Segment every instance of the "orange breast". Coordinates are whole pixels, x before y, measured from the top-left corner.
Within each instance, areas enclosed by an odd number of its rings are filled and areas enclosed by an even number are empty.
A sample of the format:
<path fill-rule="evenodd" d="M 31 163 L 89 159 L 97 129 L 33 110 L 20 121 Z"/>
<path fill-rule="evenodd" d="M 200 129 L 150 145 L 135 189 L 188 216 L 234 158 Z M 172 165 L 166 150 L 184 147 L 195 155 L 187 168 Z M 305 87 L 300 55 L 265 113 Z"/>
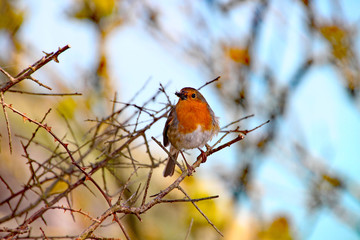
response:
<path fill-rule="evenodd" d="M 200 124 L 203 130 L 211 130 L 212 126 L 212 119 L 208 108 L 206 104 L 198 100 L 187 100 L 185 101 L 181 101 L 177 104 L 176 108 L 176 112 L 179 123 L 178 127 L 179 132 L 184 134 L 192 132 L 197 129 Z"/>

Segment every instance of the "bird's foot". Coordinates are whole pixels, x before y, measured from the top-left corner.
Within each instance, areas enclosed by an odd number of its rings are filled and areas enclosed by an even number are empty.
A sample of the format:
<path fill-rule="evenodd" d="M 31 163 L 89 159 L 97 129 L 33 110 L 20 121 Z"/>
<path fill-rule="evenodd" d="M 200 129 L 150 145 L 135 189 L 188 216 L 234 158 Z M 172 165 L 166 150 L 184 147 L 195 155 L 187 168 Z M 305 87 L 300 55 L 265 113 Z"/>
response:
<path fill-rule="evenodd" d="M 201 163 L 205 163 L 207 159 L 207 155 L 206 152 L 205 152 L 201 149 L 199 147 L 199 149 L 201 152 L 201 156 L 202 160 Z M 208 145 L 206 148 L 208 149 Z"/>

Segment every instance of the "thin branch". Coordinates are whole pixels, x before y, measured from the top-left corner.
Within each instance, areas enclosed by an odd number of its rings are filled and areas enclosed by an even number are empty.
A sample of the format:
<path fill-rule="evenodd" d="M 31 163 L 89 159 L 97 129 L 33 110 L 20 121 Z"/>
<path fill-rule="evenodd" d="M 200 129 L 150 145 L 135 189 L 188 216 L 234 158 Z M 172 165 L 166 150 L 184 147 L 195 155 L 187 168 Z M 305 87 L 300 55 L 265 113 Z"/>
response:
<path fill-rule="evenodd" d="M 194 206 L 199 212 L 207 221 L 219 234 L 220 236 L 224 237 L 224 236 L 221 232 L 210 220 L 202 211 L 195 203 L 186 192 L 180 185 L 176 187 L 191 201 L 191 202 Z"/>
<path fill-rule="evenodd" d="M 243 120 L 256 116 L 253 114 L 246 116 L 236 120 L 220 128 L 223 129 L 224 129 Z"/>
<path fill-rule="evenodd" d="M 80 96 L 83 94 L 81 93 L 76 92 L 74 93 L 40 93 L 30 92 L 19 90 L 15 90 L 9 89 L 8 92 L 24 94 L 30 95 L 47 96 Z"/>
<path fill-rule="evenodd" d="M 15 78 L 13 77 L 1 68 L 0 67 L 0 71 L 4 73 L 9 79 L 11 81 L 9 81 L 2 86 L 1 85 L 0 92 L 5 92 L 18 83 L 25 79 L 29 79 L 33 80 L 35 79 L 30 76 L 36 71 L 41 68 L 49 62 L 53 60 L 58 63 L 58 56 L 65 51 L 71 47 L 67 45 L 63 47 L 58 49 L 59 50 L 54 53 L 50 53 L 43 57 L 35 63 L 22 71 L 18 74 Z"/>
<path fill-rule="evenodd" d="M 52 90 L 52 88 L 42 83 L 38 80 L 31 76 L 29 76 L 28 79 L 29 79 L 36 83 L 40 86 L 45 88 L 49 90 Z"/>
<path fill-rule="evenodd" d="M 38 131 L 41 127 L 42 126 L 37 126 L 37 127 L 33 133 L 31 137 L 28 141 L 29 142 L 25 145 L 25 149 L 29 148 L 28 147 L 35 137 Z M 45 114 L 43 118 L 40 122 L 41 123 L 43 123 L 47 116 L 51 111 L 51 107 Z"/>
<path fill-rule="evenodd" d="M 242 134 L 247 135 L 249 133 L 254 131 L 267 124 L 271 121 L 269 120 L 267 120 L 267 121 L 250 130 L 240 130 L 237 132 L 244 133 Z"/>
<path fill-rule="evenodd" d="M 205 83 L 205 84 L 198 88 L 198 90 L 200 90 L 204 87 L 214 82 L 219 80 L 221 76 L 219 76 L 214 79 Z"/>
<path fill-rule="evenodd" d="M 6 71 L 2 68 L 0 66 L 0 70 L 11 82 L 15 82 L 17 80 L 13 77 Z"/>
<path fill-rule="evenodd" d="M 9 149 L 11 154 L 12 154 L 12 143 L 11 130 L 9 121 L 7 113 L 5 108 L 5 104 L 4 99 L 3 92 L 0 92 L 0 98 L 1 102 L 4 115 L 7 129 L 9 145 Z"/>
<path fill-rule="evenodd" d="M 143 206 L 145 203 L 149 187 L 151 178 L 152 177 L 153 169 L 154 168 L 150 168 L 150 169 L 147 180 L 144 193 L 143 198 L 141 205 Z"/>
<path fill-rule="evenodd" d="M 246 135 L 251 132 L 254 131 L 259 128 L 270 122 L 270 120 L 267 120 L 267 121 L 250 130 L 236 130 L 233 132 L 241 133 L 234 139 L 214 149 L 210 149 L 212 150 L 208 151 L 208 155 L 210 155 L 221 150 L 226 147 L 228 147 L 237 142 L 245 138 L 244 137 L 242 134 Z"/>
<path fill-rule="evenodd" d="M 53 206 L 51 207 L 47 207 L 48 210 L 53 209 L 57 209 L 64 210 L 64 214 L 67 210 L 68 211 L 72 213 L 78 213 L 88 218 L 93 221 L 98 222 L 99 222 L 99 220 L 95 218 L 90 216 L 89 214 L 84 212 L 80 209 L 78 210 L 62 206 Z"/>
<path fill-rule="evenodd" d="M 185 239 L 186 240 L 189 238 L 190 234 L 193 224 L 194 221 L 193 218 L 192 218 L 189 226 L 186 234 Z"/>
<path fill-rule="evenodd" d="M 156 142 L 166 153 L 168 156 L 169 157 L 173 158 L 173 157 L 170 153 L 166 148 L 166 147 L 163 146 L 156 138 L 152 137 L 152 140 Z M 177 162 L 179 161 L 175 161 L 176 165 L 180 168 L 182 172 L 184 172 L 184 168 Z"/>
<path fill-rule="evenodd" d="M 217 198 L 220 196 L 218 195 L 214 195 L 216 196 L 202 197 L 204 198 L 188 199 L 161 199 L 160 202 L 166 203 L 170 203 L 187 202 L 196 202 L 208 200 Z"/>
<path fill-rule="evenodd" d="M 171 101 L 169 96 L 168 95 L 165 90 L 165 88 L 160 82 L 160 86 L 159 90 L 164 93 L 167 99 L 169 105 L 171 105 Z"/>
<path fill-rule="evenodd" d="M 117 217 L 115 213 L 113 214 L 114 216 L 114 221 L 116 221 L 116 222 L 119 226 L 127 240 L 130 240 L 130 236 L 128 235 L 126 230 L 124 226 Z"/>

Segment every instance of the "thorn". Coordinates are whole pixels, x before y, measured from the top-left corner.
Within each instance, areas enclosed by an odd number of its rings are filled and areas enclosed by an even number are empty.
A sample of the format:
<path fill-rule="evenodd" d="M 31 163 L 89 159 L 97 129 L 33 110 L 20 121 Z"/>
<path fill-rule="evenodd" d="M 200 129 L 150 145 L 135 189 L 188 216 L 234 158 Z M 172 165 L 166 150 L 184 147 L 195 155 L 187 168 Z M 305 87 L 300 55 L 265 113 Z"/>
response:
<path fill-rule="evenodd" d="M 44 51 L 42 51 L 46 56 L 47 57 L 53 54 L 53 52 L 49 53 L 48 53 Z"/>
<path fill-rule="evenodd" d="M 29 118 L 25 116 L 27 115 L 24 113 L 23 119 L 24 123 L 28 120 L 29 122 Z"/>
<path fill-rule="evenodd" d="M 140 213 L 135 213 L 136 216 L 141 223 L 142 221 L 142 220 L 139 214 Z"/>
<path fill-rule="evenodd" d="M 49 126 L 45 123 L 44 125 L 45 129 L 49 132 L 51 132 L 51 127 Z"/>

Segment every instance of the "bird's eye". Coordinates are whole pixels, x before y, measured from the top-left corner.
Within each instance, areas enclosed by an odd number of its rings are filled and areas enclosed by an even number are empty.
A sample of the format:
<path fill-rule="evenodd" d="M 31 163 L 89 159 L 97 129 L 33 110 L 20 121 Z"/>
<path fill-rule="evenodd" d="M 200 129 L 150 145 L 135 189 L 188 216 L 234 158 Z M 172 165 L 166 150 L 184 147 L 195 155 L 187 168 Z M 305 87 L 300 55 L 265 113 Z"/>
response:
<path fill-rule="evenodd" d="M 196 94 L 194 93 L 190 96 L 193 98 L 197 97 L 196 96 Z"/>

